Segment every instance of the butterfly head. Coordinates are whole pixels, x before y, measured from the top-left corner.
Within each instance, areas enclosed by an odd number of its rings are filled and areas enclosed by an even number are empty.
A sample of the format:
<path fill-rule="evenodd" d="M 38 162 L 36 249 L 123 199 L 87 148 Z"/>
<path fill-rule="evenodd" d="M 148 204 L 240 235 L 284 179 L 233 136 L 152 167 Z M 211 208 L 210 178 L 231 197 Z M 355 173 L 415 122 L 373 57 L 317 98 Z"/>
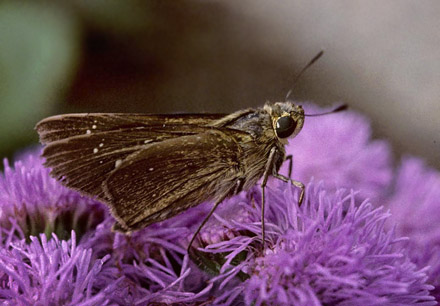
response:
<path fill-rule="evenodd" d="M 272 119 L 272 126 L 276 135 L 282 142 L 286 142 L 288 138 L 292 138 L 296 136 L 301 130 L 304 124 L 304 119 L 305 117 L 303 108 L 299 105 L 296 105 L 290 102 L 278 102 L 274 103 L 266 103 L 264 108 L 270 115 Z"/>

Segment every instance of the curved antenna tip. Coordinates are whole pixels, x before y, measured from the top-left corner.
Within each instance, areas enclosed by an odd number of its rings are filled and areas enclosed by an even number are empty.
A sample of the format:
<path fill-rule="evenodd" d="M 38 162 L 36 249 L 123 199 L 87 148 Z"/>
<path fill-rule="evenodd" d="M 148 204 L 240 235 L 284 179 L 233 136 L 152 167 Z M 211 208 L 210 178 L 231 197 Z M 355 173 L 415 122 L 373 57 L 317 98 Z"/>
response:
<path fill-rule="evenodd" d="M 333 112 L 337 112 L 344 111 L 348 109 L 348 104 L 343 104 L 333 110 Z"/>
<path fill-rule="evenodd" d="M 329 114 L 338 112 L 343 111 L 349 108 L 347 104 L 342 104 L 330 111 L 322 113 L 314 114 L 305 114 L 305 116 L 311 117 L 316 116 L 320 116 Z"/>

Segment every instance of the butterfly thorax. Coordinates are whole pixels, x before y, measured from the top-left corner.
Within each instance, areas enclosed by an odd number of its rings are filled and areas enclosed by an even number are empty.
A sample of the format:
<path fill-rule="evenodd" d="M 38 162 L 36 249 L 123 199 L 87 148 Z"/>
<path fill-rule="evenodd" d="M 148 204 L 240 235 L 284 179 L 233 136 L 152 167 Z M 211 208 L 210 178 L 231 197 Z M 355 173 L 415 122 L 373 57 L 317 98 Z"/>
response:
<path fill-rule="evenodd" d="M 275 158 L 274 169 L 272 170 L 275 174 L 279 170 L 285 158 L 285 152 L 284 145 L 275 134 L 272 125 L 272 117 L 267 111 L 262 108 L 260 109 L 250 109 L 244 114 L 235 119 L 229 124 L 224 127 L 240 131 L 243 133 L 235 133 L 234 137 L 241 150 L 241 156 L 240 160 L 242 171 L 242 175 L 244 179 L 243 189 L 246 190 L 252 187 L 263 175 L 266 168 L 266 164 L 272 147 L 277 147 L 277 155 Z M 230 114 L 232 119 L 234 114 Z"/>

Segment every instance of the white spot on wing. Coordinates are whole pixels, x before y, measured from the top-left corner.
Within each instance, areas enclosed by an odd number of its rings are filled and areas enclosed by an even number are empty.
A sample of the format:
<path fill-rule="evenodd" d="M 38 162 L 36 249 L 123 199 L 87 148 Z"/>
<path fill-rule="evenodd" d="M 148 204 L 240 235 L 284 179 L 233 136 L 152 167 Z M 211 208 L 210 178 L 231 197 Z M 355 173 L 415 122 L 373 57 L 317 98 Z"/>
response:
<path fill-rule="evenodd" d="M 115 164 L 115 168 L 117 168 L 122 164 L 122 160 L 121 159 L 117 159 L 119 160 L 116 160 Z"/>
<path fill-rule="evenodd" d="M 99 147 L 103 147 L 104 145 L 105 144 L 101 143 L 100 142 Z"/>
<path fill-rule="evenodd" d="M 93 151 L 93 153 L 98 153 L 99 149 L 98 151 L 98 148 L 94 148 Z"/>
<path fill-rule="evenodd" d="M 96 125 L 92 125 L 92 129 L 96 129 L 98 127 Z"/>
<path fill-rule="evenodd" d="M 155 169 L 153 168 L 149 168 L 149 171 L 153 171 Z"/>
<path fill-rule="evenodd" d="M 88 130 L 87 129 L 86 134 L 91 134 L 91 132 L 92 131 Z"/>

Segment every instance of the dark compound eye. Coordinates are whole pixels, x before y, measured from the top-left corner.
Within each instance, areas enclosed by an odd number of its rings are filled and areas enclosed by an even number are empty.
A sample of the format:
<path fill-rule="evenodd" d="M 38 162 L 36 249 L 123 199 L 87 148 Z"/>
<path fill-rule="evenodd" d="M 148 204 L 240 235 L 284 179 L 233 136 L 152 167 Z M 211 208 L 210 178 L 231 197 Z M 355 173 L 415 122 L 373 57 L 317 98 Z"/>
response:
<path fill-rule="evenodd" d="M 278 119 L 276 123 L 276 133 L 279 138 L 286 138 L 293 134 L 297 124 L 296 123 L 290 116 L 285 116 L 278 118 Z"/>

